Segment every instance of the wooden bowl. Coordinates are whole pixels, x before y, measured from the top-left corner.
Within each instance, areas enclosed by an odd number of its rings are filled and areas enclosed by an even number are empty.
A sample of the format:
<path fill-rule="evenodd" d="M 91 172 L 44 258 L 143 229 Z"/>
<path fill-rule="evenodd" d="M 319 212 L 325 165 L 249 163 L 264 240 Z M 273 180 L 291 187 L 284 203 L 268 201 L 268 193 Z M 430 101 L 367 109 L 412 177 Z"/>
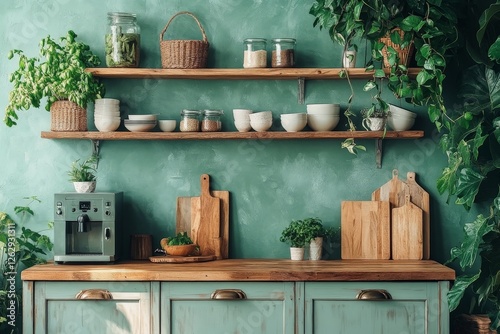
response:
<path fill-rule="evenodd" d="M 164 249 L 168 255 L 177 256 L 186 256 L 190 255 L 195 252 L 196 248 L 196 244 L 191 244 L 187 245 L 167 245 Z"/>

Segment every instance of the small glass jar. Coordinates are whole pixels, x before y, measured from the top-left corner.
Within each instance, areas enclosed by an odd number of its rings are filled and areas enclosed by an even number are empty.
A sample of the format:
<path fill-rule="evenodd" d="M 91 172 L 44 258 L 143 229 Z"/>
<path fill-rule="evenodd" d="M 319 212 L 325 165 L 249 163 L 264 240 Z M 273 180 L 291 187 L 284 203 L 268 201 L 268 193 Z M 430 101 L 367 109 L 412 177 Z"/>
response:
<path fill-rule="evenodd" d="M 189 110 L 185 109 L 181 111 L 181 118 L 180 122 L 179 129 L 182 132 L 196 132 L 200 131 L 200 122 L 199 118 L 201 113 L 199 110 Z"/>
<path fill-rule="evenodd" d="M 286 68 L 295 66 L 295 48 L 296 40 L 292 38 L 278 38 L 276 39 L 272 39 L 272 44 L 273 46 L 271 60 L 272 58 L 272 68 Z"/>
<path fill-rule="evenodd" d="M 140 49 L 140 28 L 137 23 L 136 14 L 117 12 L 108 13 L 108 25 L 107 32 L 105 36 L 105 42 L 106 64 L 109 67 L 139 67 Z"/>
<path fill-rule="evenodd" d="M 263 68 L 267 67 L 267 52 L 266 48 L 267 44 L 267 40 L 260 38 L 250 38 L 244 40 L 244 53 L 243 68 Z"/>
<path fill-rule="evenodd" d="M 221 117 L 223 114 L 223 110 L 204 110 L 202 122 L 201 120 L 201 131 L 204 132 L 214 132 L 221 131 Z"/>

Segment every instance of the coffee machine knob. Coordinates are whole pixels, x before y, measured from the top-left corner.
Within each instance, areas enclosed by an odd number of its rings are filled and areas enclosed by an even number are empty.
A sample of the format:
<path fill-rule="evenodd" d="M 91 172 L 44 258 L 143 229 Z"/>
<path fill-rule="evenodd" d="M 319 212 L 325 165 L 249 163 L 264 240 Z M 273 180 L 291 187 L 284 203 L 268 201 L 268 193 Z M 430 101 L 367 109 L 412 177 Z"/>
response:
<path fill-rule="evenodd" d="M 56 211 L 56 215 L 62 215 L 62 209 L 60 208 L 59 207 Z"/>
<path fill-rule="evenodd" d="M 107 210 L 105 211 L 105 215 L 110 216 L 111 216 L 111 211 Z"/>

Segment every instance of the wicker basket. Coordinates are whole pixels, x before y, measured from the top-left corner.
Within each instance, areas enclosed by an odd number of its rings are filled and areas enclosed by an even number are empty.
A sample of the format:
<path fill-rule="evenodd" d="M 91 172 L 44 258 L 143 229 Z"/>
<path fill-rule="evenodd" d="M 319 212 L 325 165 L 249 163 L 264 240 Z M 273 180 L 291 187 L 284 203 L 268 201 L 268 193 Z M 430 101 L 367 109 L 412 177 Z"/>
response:
<path fill-rule="evenodd" d="M 202 68 L 206 67 L 209 45 L 206 34 L 198 19 L 191 13 L 186 11 L 185 11 L 176 14 L 170 19 L 160 34 L 160 48 L 162 68 Z M 195 20 L 203 35 L 203 40 L 163 40 L 164 34 L 172 21 L 176 17 L 183 14 L 191 16 Z"/>
<path fill-rule="evenodd" d="M 398 54 L 399 60 L 400 65 L 408 66 L 409 60 L 413 54 L 414 48 L 413 42 L 411 42 L 409 46 L 401 50 L 401 46 L 392 42 L 390 36 L 389 32 L 384 38 L 380 38 L 380 42 L 386 44 L 382 50 L 383 57 L 384 67 L 390 67 L 388 60 L 389 55 L 387 51 L 387 47 L 389 46 L 395 49 Z M 404 31 L 398 28 L 397 28 L 392 31 L 397 31 L 403 40 L 404 35 Z"/>
<path fill-rule="evenodd" d="M 455 334 L 495 334 L 498 332 L 494 330 L 490 330 L 490 320 L 487 315 L 474 315 L 460 314 L 456 320 L 455 325 Z"/>
<path fill-rule="evenodd" d="M 50 109 L 51 115 L 51 131 L 87 131 L 87 111 L 79 106 L 75 103 L 66 100 L 64 101 L 57 101 L 52 104 Z"/>

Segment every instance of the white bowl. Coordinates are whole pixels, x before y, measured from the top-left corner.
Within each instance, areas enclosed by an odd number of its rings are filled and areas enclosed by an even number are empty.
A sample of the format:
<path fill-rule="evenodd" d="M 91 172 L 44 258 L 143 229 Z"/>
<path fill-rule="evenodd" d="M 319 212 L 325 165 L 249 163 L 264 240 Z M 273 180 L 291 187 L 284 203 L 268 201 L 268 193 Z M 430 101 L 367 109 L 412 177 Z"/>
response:
<path fill-rule="evenodd" d="M 158 123 L 160 129 L 165 132 L 171 132 L 175 130 L 176 124 L 176 120 L 159 120 Z"/>
<path fill-rule="evenodd" d="M 156 125 L 156 123 L 124 123 L 125 126 L 129 131 L 134 132 L 147 132 L 152 130 Z"/>
<path fill-rule="evenodd" d="M 387 119 L 387 123 L 392 130 L 396 131 L 406 131 L 412 128 L 415 122 L 415 118 L 411 117 L 397 115 L 393 114 L 395 115 L 389 115 Z"/>
<path fill-rule="evenodd" d="M 340 105 L 338 104 L 309 104 L 305 107 L 307 108 L 307 113 L 310 114 L 318 114 L 335 115 L 339 115 L 340 111 Z"/>
<path fill-rule="evenodd" d="M 128 116 L 129 120 L 156 120 L 157 118 L 157 114 L 143 114 L 141 115 L 130 115 Z"/>
<path fill-rule="evenodd" d="M 288 120 L 282 118 L 281 121 L 282 127 L 288 132 L 296 132 L 300 131 L 306 126 L 307 122 L 307 118 L 299 119 Z"/>
<path fill-rule="evenodd" d="M 268 120 L 256 120 L 258 121 L 252 120 L 250 122 L 251 128 L 258 132 L 264 132 L 271 128 L 272 124 L 272 119 Z"/>
<path fill-rule="evenodd" d="M 332 115 L 324 115 L 312 114 L 308 114 L 307 121 L 308 125 L 315 131 L 330 131 L 334 129 L 338 125 L 340 118 L 340 116 Z"/>
<path fill-rule="evenodd" d="M 391 114 L 405 116 L 409 117 L 416 118 L 417 114 L 415 113 L 400 107 L 390 104 L 389 105 Z"/>
<path fill-rule="evenodd" d="M 233 109 L 233 116 L 235 121 L 238 120 L 249 120 L 249 114 L 250 114 L 254 111 L 247 109 Z"/>
<path fill-rule="evenodd" d="M 117 118 L 119 119 L 96 119 L 95 118 L 94 123 L 98 131 L 103 132 L 109 132 L 117 130 L 119 128 L 121 121 L 121 119 Z"/>
<path fill-rule="evenodd" d="M 103 117 L 112 116 L 118 116 L 118 117 L 120 116 L 120 112 L 119 111 L 115 112 L 100 112 L 96 111 L 95 113 L 94 111 L 94 116 L 99 116 Z"/>
<path fill-rule="evenodd" d="M 242 122 L 236 121 L 234 122 L 236 129 L 240 132 L 247 132 L 251 130 L 252 128 L 250 122 Z"/>
<path fill-rule="evenodd" d="M 270 111 L 261 111 L 263 112 L 258 112 L 249 114 L 249 117 L 251 121 L 268 120 L 272 120 L 272 112 Z"/>

